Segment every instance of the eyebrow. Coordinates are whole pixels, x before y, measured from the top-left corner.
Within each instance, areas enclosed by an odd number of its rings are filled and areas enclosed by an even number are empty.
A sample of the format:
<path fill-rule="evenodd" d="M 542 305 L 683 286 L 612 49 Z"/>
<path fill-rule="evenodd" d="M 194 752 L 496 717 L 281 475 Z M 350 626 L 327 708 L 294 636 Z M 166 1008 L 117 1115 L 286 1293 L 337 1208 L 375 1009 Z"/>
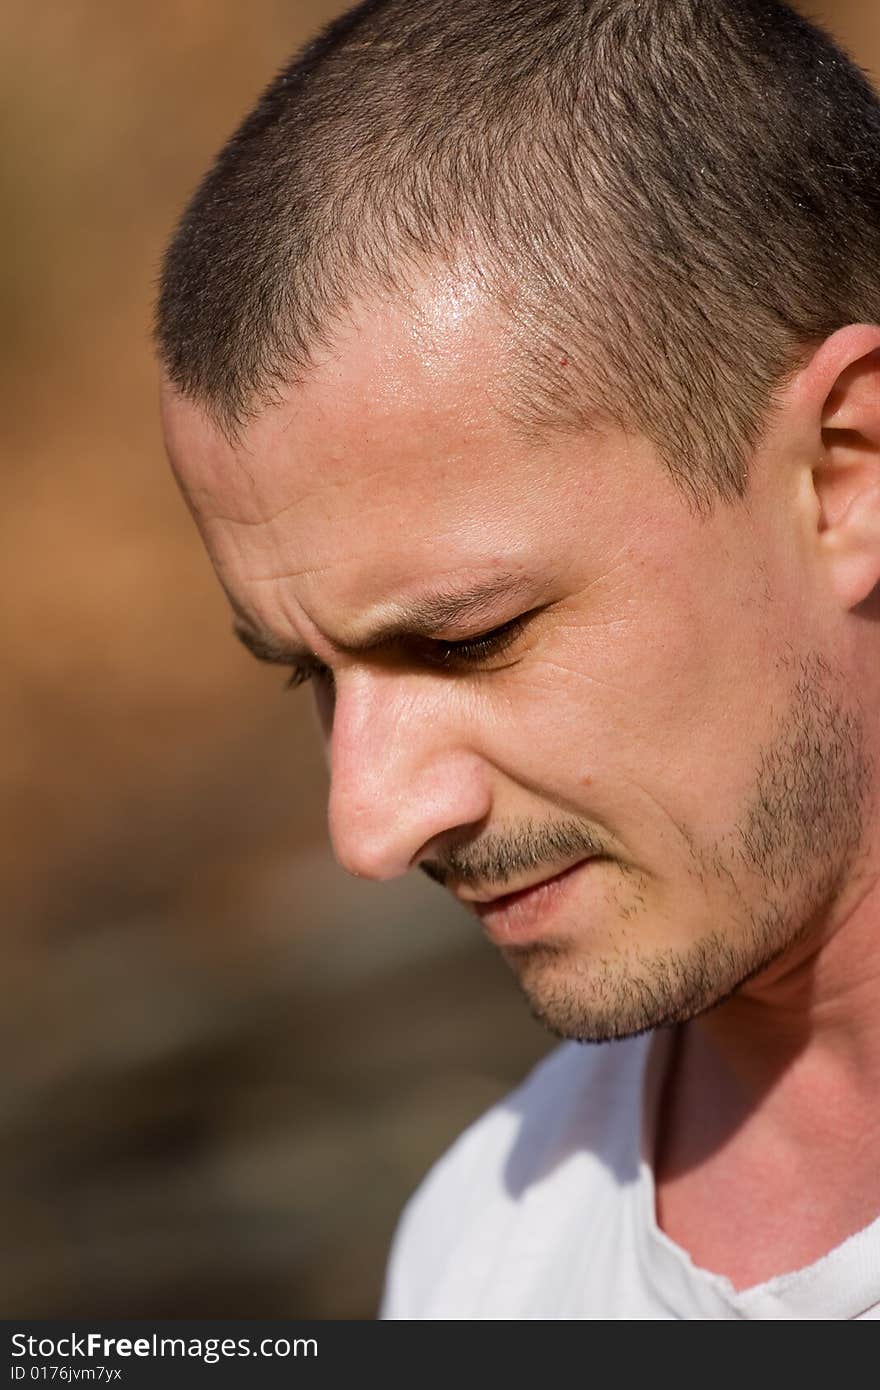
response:
<path fill-rule="evenodd" d="M 492 601 L 502 596 L 511 596 L 526 589 L 527 581 L 523 575 L 501 574 L 457 592 L 440 590 L 428 593 L 400 606 L 393 617 L 380 623 L 364 634 L 345 640 L 332 641 L 334 649 L 345 655 L 361 655 L 388 648 L 404 639 L 416 637 L 429 638 L 444 627 L 479 614 Z M 284 641 L 267 632 L 257 629 L 239 615 L 232 626 L 236 636 L 258 660 L 283 665 L 315 665 L 316 658 L 308 648 L 300 644 Z"/>

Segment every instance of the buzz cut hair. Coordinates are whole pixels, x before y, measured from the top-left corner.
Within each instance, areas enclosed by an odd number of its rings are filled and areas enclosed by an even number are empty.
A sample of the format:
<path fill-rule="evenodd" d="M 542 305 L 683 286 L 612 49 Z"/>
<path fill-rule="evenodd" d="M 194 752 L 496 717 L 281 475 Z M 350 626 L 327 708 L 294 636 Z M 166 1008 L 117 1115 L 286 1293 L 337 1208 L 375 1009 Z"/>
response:
<path fill-rule="evenodd" d="M 154 326 L 159 359 L 170 382 L 233 440 L 290 383 L 302 383 L 356 302 L 405 295 L 417 280 L 441 267 L 468 267 L 504 324 L 505 408 L 517 428 L 535 435 L 608 423 L 647 437 L 690 505 L 702 515 L 747 495 L 751 460 L 778 391 L 823 339 L 849 322 L 880 322 L 880 102 L 868 78 L 821 28 L 775 0 L 367 0 L 331 23 L 279 73 L 217 157 L 188 204 L 163 258 Z"/>

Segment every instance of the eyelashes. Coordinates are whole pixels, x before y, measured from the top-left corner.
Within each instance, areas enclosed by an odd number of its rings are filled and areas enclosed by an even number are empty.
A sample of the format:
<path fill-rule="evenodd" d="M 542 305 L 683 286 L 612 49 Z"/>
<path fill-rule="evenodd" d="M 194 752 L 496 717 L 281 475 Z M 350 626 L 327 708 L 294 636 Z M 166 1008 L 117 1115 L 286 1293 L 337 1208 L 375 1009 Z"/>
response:
<path fill-rule="evenodd" d="M 316 662 L 308 665 L 298 665 L 290 668 L 290 673 L 284 684 L 284 689 L 295 689 L 313 679 L 327 683 L 332 687 L 334 683 L 333 672 L 321 663 Z"/>
<path fill-rule="evenodd" d="M 400 644 L 413 662 L 443 669 L 467 668 L 503 654 L 516 640 L 523 630 L 530 615 L 525 614 L 476 637 L 455 641 L 441 641 L 430 639 L 418 639 L 414 642 Z M 334 688 L 333 671 L 322 663 L 315 661 L 293 667 L 285 683 L 285 689 L 294 689 L 313 679 Z"/>
<path fill-rule="evenodd" d="M 451 666 L 460 663 L 464 665 L 473 664 L 501 654 L 511 646 L 525 626 L 527 615 L 515 618 L 481 636 L 454 642 L 429 642 L 423 657 L 430 665 Z"/>

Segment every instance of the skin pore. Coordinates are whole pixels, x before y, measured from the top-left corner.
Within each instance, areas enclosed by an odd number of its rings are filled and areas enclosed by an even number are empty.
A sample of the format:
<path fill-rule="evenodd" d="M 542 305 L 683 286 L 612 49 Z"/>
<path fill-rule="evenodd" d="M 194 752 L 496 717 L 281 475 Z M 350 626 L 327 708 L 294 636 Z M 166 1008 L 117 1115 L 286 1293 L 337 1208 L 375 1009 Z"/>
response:
<path fill-rule="evenodd" d="M 485 921 L 536 1015 L 561 1036 L 600 1040 L 687 1020 L 669 1078 L 657 1155 L 658 1217 L 698 1260 L 744 1284 L 816 1257 L 880 1208 L 880 1133 L 863 1119 L 880 1077 L 876 802 L 876 578 L 880 568 L 871 415 L 880 330 L 851 328 L 823 345 L 785 392 L 756 454 L 747 499 L 700 519 L 686 505 L 647 440 L 612 427 L 527 440 L 503 414 L 503 334 L 467 278 L 437 275 L 403 301 L 354 311 L 303 385 L 289 387 L 230 445 L 195 406 L 165 387 L 162 404 L 170 458 L 247 643 L 266 658 L 301 662 L 315 687 L 330 768 L 329 827 L 337 858 L 349 871 L 378 881 L 418 868 L 465 899 L 511 893 L 572 868 L 565 892 L 531 937 Z M 765 1163 L 769 1145 L 787 1160 L 778 1178 L 760 1177 L 768 1240 L 744 1249 L 727 1214 L 713 1217 L 719 1179 L 754 1197 L 743 1177 Z M 795 1175 L 825 1188 L 824 1214 L 809 1226 L 776 1227 L 769 1214 Z M 854 1197 L 828 1181 L 857 1131 L 865 1170 Z M 837 1122 L 818 1149 L 810 1126 L 824 1105 Z"/>

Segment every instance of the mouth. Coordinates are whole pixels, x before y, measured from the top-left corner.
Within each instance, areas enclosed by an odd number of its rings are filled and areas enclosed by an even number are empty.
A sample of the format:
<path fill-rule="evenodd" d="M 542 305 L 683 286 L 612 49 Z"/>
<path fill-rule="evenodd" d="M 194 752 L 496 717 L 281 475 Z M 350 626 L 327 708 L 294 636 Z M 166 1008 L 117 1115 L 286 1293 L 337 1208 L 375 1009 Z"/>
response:
<path fill-rule="evenodd" d="M 539 935 L 562 902 L 571 894 L 579 881 L 607 860 L 607 856 L 596 855 L 585 858 L 551 876 L 514 891 L 488 899 L 469 898 L 468 905 L 480 919 L 488 935 L 498 945 L 523 944 Z"/>

